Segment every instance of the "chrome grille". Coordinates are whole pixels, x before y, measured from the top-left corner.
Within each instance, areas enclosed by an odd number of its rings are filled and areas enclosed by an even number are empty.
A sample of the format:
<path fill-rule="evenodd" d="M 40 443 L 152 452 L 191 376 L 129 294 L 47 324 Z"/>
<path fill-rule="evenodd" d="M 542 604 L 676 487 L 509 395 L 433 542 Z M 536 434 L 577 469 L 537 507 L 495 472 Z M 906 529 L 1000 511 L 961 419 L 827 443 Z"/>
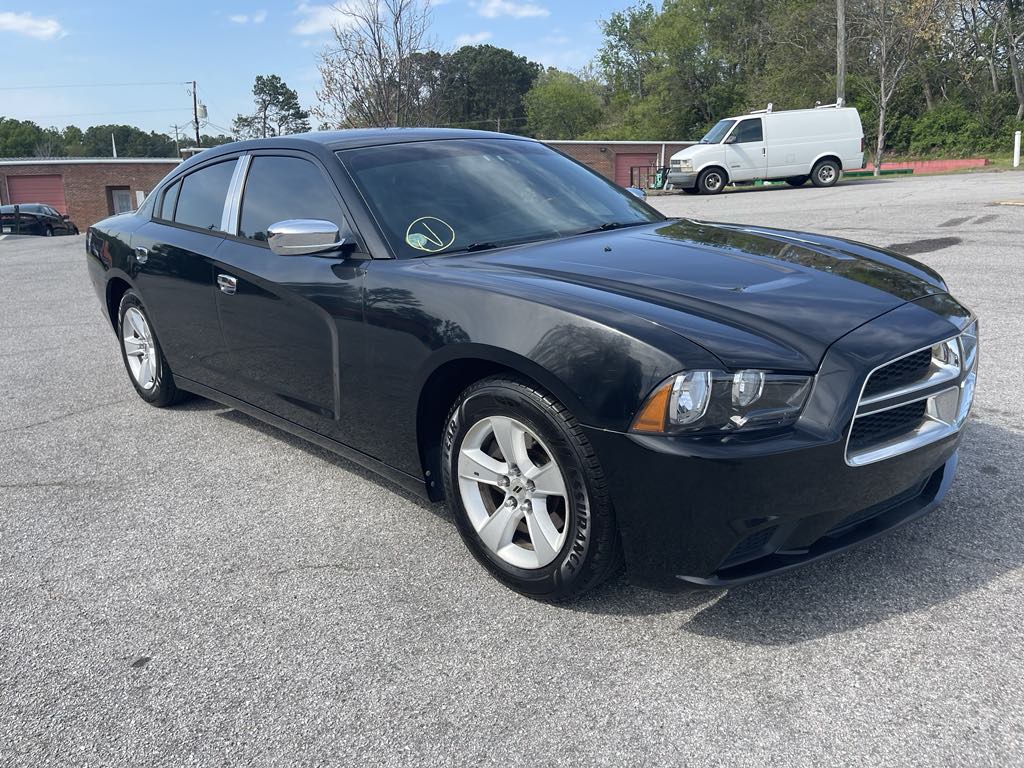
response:
<path fill-rule="evenodd" d="M 960 334 L 924 348 L 915 350 L 878 367 L 868 375 L 848 434 L 846 461 L 852 466 L 869 464 L 911 451 L 954 434 L 962 427 L 971 407 L 976 379 L 977 353 L 977 324 L 976 320 Z"/>
<path fill-rule="evenodd" d="M 915 383 L 926 377 L 932 365 L 933 359 L 932 347 L 928 347 L 906 356 L 884 366 L 873 373 L 866 384 L 863 395 L 867 397 L 872 396 Z"/>

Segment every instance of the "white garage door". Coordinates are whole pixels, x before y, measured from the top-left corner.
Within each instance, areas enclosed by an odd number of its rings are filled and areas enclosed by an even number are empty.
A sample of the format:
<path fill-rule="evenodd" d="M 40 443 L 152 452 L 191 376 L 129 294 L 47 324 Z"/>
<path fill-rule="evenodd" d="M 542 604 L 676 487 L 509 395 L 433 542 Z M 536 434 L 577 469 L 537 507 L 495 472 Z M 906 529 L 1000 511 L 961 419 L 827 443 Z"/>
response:
<path fill-rule="evenodd" d="M 39 203 L 49 205 L 63 214 L 67 213 L 62 175 L 35 175 L 7 176 L 7 183 L 11 203 Z"/>

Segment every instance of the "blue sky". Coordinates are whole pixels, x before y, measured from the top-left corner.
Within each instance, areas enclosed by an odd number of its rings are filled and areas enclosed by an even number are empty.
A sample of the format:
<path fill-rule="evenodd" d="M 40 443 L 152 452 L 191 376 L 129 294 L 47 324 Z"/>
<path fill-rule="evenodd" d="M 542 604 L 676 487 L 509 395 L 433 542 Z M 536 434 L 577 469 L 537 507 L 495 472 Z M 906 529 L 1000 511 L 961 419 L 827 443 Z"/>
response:
<path fill-rule="evenodd" d="M 45 3 L 20 3 L 0 5 L 0 115 L 56 126 L 125 123 L 169 133 L 171 124 L 185 125 L 191 118 L 191 100 L 183 82 L 197 79 L 200 99 L 209 108 L 210 134 L 229 127 L 235 114 L 251 109 L 251 84 L 257 74 L 279 73 L 298 92 L 305 107 L 314 101 L 318 80 L 315 55 L 331 38 L 331 22 L 337 18 L 330 4 L 290 1 L 178 2 L 87 3 L 76 0 L 50 0 Z M 446 51 L 467 43 L 485 42 L 510 49 L 541 63 L 575 70 L 591 59 L 600 43 L 598 20 L 630 4 L 625 0 L 434 0 L 432 35 L 437 47 Z"/>

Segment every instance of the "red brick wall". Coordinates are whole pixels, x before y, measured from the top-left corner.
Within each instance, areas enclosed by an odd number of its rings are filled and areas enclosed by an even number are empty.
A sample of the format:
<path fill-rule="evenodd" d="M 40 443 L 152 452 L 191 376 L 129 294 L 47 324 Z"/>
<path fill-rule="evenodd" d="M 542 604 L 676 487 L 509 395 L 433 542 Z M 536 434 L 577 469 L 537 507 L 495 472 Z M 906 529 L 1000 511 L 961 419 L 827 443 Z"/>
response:
<path fill-rule="evenodd" d="M 615 180 L 615 158 L 617 154 L 631 154 L 654 153 L 660 160 L 662 142 L 615 143 L 603 142 L 567 143 L 552 141 L 549 145 L 600 173 L 610 180 Z M 665 152 L 664 161 L 667 166 L 671 155 L 693 144 L 693 142 L 665 142 Z"/>
<path fill-rule="evenodd" d="M 133 205 L 136 205 L 136 191 L 148 194 L 164 176 L 176 167 L 176 161 L 137 163 L 35 163 L 28 161 L 23 164 L 0 165 L 0 203 L 9 204 L 6 177 L 21 175 L 59 174 L 63 176 L 65 196 L 69 216 L 82 232 L 89 226 L 110 215 L 111 211 L 107 187 L 129 187 Z"/>

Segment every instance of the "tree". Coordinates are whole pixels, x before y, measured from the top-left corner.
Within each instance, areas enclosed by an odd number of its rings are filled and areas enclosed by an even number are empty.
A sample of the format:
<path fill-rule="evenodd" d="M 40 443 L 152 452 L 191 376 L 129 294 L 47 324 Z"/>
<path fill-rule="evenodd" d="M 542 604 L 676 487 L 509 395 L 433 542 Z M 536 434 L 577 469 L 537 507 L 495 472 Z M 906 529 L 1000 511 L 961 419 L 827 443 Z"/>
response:
<path fill-rule="evenodd" d="M 0 117 L 0 157 L 26 157 L 33 156 L 36 147 L 42 137 L 42 129 L 33 122 Z"/>
<path fill-rule="evenodd" d="M 535 136 L 544 139 L 576 139 L 597 126 L 603 114 L 601 101 L 593 84 L 585 82 L 576 75 L 551 68 L 541 74 L 524 99 L 529 131 Z"/>
<path fill-rule="evenodd" d="M 450 123 L 463 127 L 511 131 L 522 130 L 527 119 L 523 100 L 535 82 L 541 70 L 541 66 L 506 49 L 489 45 L 463 46 L 448 57 L 447 67 L 449 72 L 446 95 Z"/>
<path fill-rule="evenodd" d="M 943 0 L 859 0 L 852 16 L 852 23 L 867 44 L 867 68 L 871 83 L 869 94 L 877 113 L 877 132 L 873 174 L 878 177 L 885 148 L 886 117 L 889 104 L 913 60 L 914 53 L 922 42 L 937 31 L 933 26 Z"/>
<path fill-rule="evenodd" d="M 88 157 L 111 157 L 113 153 L 111 137 L 113 135 L 119 157 L 175 157 L 174 142 L 165 134 L 154 132 L 147 133 L 134 126 L 122 125 L 100 125 L 88 128 L 82 135 L 82 155 Z"/>
<path fill-rule="evenodd" d="M 256 76 L 252 91 L 254 98 L 255 109 L 252 115 L 238 115 L 233 122 L 234 133 L 240 138 L 264 138 L 309 131 L 309 113 L 301 108 L 296 90 L 291 89 L 277 74 Z"/>
<path fill-rule="evenodd" d="M 616 11 L 607 19 L 600 22 L 605 40 L 598 54 L 599 65 L 611 88 L 616 91 L 627 91 L 640 100 L 645 95 L 644 79 L 649 72 L 655 54 L 651 46 L 651 32 L 658 15 L 649 0 L 643 0 L 623 11 Z"/>
<path fill-rule="evenodd" d="M 419 120 L 413 55 L 426 50 L 425 39 L 430 23 L 430 0 L 349 0 L 335 8 L 343 20 L 333 26 L 334 45 L 321 52 L 318 67 L 322 81 L 317 97 L 319 102 L 312 112 L 328 125 L 354 127 L 374 126 L 378 127 L 415 125 Z"/>

